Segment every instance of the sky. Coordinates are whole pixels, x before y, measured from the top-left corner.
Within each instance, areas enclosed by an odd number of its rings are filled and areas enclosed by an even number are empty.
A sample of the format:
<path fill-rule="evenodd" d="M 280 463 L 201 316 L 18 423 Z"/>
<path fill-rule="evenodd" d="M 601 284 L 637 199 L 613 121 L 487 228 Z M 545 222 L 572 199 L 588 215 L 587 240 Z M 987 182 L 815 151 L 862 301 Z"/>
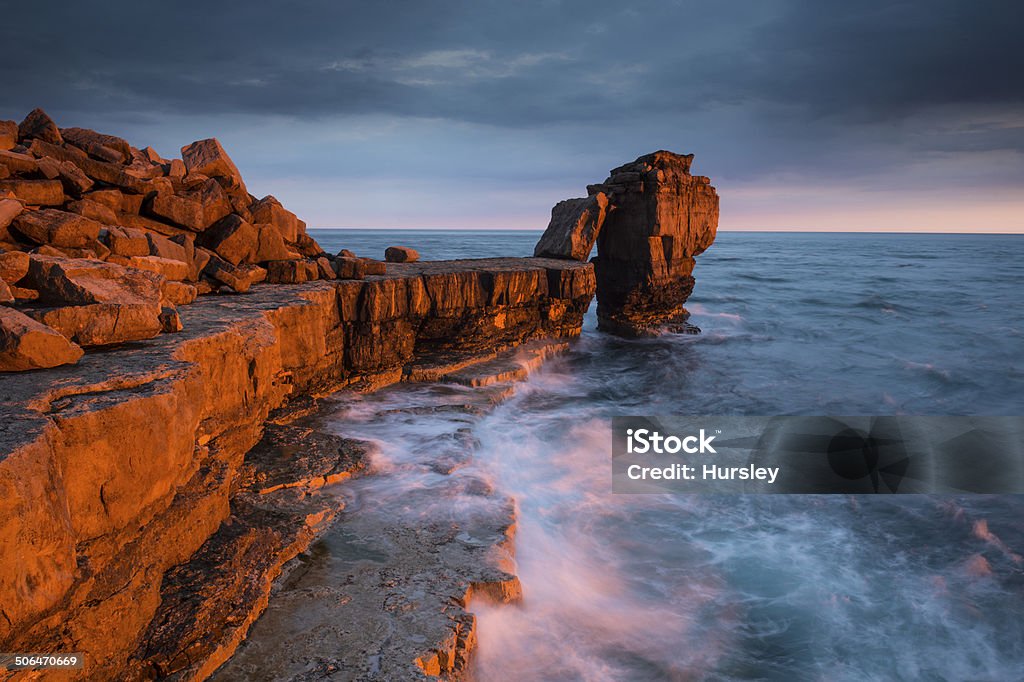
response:
<path fill-rule="evenodd" d="M 15 19 L 0 23 L 2 101 L 0 117 L 17 120 L 40 105 L 62 126 L 83 126 L 119 135 L 170 157 L 195 138 L 216 137 L 225 145 L 255 195 L 274 194 L 313 227 L 544 228 L 556 201 L 586 194 L 585 185 L 602 181 L 610 169 L 656 149 L 696 154 L 693 172 L 710 176 L 721 197 L 721 229 L 1024 232 L 1024 4 L 1018 0 L 905 2 L 790 0 L 671 1 L 441 0 L 354 2 L 331 0 L 276 2 L 112 0 L 93 3 L 40 1 L 20 4 Z"/>

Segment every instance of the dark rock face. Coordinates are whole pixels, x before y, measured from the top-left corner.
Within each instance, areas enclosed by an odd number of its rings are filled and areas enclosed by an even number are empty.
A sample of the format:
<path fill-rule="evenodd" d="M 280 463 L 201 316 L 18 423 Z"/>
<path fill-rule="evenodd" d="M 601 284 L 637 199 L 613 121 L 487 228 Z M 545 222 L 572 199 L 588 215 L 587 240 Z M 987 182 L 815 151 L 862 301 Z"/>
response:
<path fill-rule="evenodd" d="M 62 144 L 63 140 L 60 132 L 53 120 L 40 108 L 36 108 L 28 114 L 19 126 L 18 131 L 19 138 L 27 138 L 32 137 L 40 139 L 53 144 Z"/>
<path fill-rule="evenodd" d="M 690 175 L 692 157 L 659 150 L 613 170 L 603 184 L 588 186 L 589 198 L 564 201 L 554 207 L 551 221 L 534 254 L 585 260 L 596 237 L 598 254 L 594 262 L 597 281 L 598 315 L 600 329 L 625 336 L 644 336 L 663 330 L 692 331 L 684 305 L 692 290 L 694 259 L 714 242 L 719 216 L 719 198 L 707 177 Z M 607 212 L 601 209 L 607 196 Z"/>
<path fill-rule="evenodd" d="M 626 336 L 646 335 L 662 327 L 684 332 L 688 314 L 683 306 L 692 291 L 694 258 L 709 247 L 716 236 L 719 214 L 719 198 L 708 178 L 689 174 L 693 156 L 661 151 L 638 158 L 635 162 L 614 169 L 604 184 L 588 187 L 589 192 L 607 192 L 613 207 L 598 238 L 598 256 L 595 262 L 597 284 L 599 328 Z"/>

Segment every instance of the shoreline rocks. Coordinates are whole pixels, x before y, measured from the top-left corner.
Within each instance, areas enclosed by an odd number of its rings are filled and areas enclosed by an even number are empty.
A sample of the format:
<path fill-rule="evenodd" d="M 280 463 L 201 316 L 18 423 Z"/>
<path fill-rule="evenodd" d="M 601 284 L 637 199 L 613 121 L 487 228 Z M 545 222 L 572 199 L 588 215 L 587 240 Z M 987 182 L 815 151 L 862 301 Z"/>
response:
<path fill-rule="evenodd" d="M 56 289 L 40 294 L 36 280 L 7 273 L 0 288 L 0 304 L 17 306 L 41 324 L 56 324 L 55 330 L 90 346 L 124 343 L 179 328 L 171 307 L 191 305 L 197 295 L 246 293 L 259 281 L 283 284 L 381 274 L 383 270 L 368 260 L 338 265 L 306 232 L 306 224 L 271 195 L 259 199 L 249 194 L 238 168 L 217 139 L 209 138 L 181 147 L 181 159 L 165 159 L 149 146 L 141 150 L 119 137 L 81 128 L 61 128 L 41 109 L 35 109 L 20 123 L 0 120 L 0 258 L 23 253 L 33 262 L 38 258 L 66 259 L 68 268 L 81 259 L 119 266 L 117 277 L 128 278 L 140 270 L 162 279 L 142 300 L 90 302 L 61 299 Z M 14 365 L 0 361 L 0 372 L 14 371 Z M 59 355 L 64 362 L 73 362 L 71 354 Z M 411 248 L 402 262 L 414 260 Z M 157 312 L 143 315 L 143 307 Z M 29 310 L 45 304 L 46 310 Z"/>
<path fill-rule="evenodd" d="M 596 240 L 598 256 L 593 260 L 596 273 L 599 329 L 630 338 L 655 334 L 662 330 L 691 333 L 697 329 L 686 323 L 689 315 L 683 306 L 694 286 L 693 272 L 696 257 L 710 246 L 716 236 L 719 214 L 719 198 L 708 177 L 690 175 L 693 156 L 658 150 L 612 170 L 604 183 L 588 186 L 588 198 L 563 201 L 553 208 L 551 222 L 535 249 L 535 254 L 585 261 Z"/>
<path fill-rule="evenodd" d="M 602 192 L 597 192 L 586 198 L 565 200 L 553 206 L 551 221 L 534 250 L 534 257 L 563 258 L 582 261 L 586 261 L 589 257 L 605 219 L 608 208 L 608 197 Z"/>
<path fill-rule="evenodd" d="M 256 603 L 240 602 L 238 609 L 198 603 L 182 616 L 229 637 L 224 648 L 199 639 L 190 665 L 209 674 L 201 658 L 227 656 L 265 604 L 264 591 L 287 556 L 301 549 L 321 526 L 287 521 L 279 541 L 265 536 L 259 525 L 237 536 L 230 526 L 248 452 L 261 440 L 270 412 L 309 396 L 324 395 L 345 387 L 364 391 L 407 379 L 461 374 L 470 360 L 494 358 L 494 353 L 536 339 L 577 337 L 595 288 L 593 265 L 562 260 L 510 258 L 391 264 L 383 276 L 313 282 L 291 287 L 256 285 L 247 296 L 205 297 L 178 309 L 183 330 L 84 357 L 77 365 L 6 375 L 0 405 L 0 579 L 0 648 L 7 650 L 77 650 L 89 652 L 89 668 L 81 673 L 92 678 L 124 678 L 133 656 L 169 670 L 186 660 L 156 643 L 169 631 L 152 622 L 160 607 L 163 577 L 180 565 L 167 584 L 171 600 L 184 598 L 198 571 L 219 557 L 222 584 L 238 586 L 251 567 L 252 547 L 261 568 L 241 595 L 257 595 Z M 100 284 L 52 257 L 50 269 L 97 300 Z M 117 268 L 109 263 L 81 260 L 79 268 Z M 29 266 L 45 274 L 40 256 L 30 256 Z M 4 258 L 0 267 L 20 271 L 21 264 Z M 155 648 L 137 649 L 145 631 Z M 225 533 L 206 548 L 212 553 L 197 554 L 221 529 Z M 283 472 L 266 481 L 285 480 Z"/>
<path fill-rule="evenodd" d="M 385 251 L 385 261 L 391 263 L 409 263 L 416 262 L 419 258 L 419 253 L 415 250 L 408 247 L 400 246 L 390 246 Z"/>

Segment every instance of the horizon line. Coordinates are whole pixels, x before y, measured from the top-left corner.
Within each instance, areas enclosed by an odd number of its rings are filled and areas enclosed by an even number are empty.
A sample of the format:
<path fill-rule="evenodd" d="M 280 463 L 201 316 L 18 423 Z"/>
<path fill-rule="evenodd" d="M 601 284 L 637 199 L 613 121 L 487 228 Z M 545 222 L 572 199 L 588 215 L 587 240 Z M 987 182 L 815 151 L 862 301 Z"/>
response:
<path fill-rule="evenodd" d="M 819 230 L 798 228 L 794 229 L 737 229 L 728 228 L 716 230 L 720 232 L 744 233 L 789 234 L 908 234 L 931 235 L 995 235 L 1024 236 L 1024 228 L 1017 231 L 998 231 L 916 230 L 895 229 L 861 230 Z M 529 228 L 513 227 L 503 228 L 467 227 L 307 227 L 308 231 L 327 230 L 391 231 L 448 232 L 456 231 L 469 232 L 543 232 L 545 228 Z"/>

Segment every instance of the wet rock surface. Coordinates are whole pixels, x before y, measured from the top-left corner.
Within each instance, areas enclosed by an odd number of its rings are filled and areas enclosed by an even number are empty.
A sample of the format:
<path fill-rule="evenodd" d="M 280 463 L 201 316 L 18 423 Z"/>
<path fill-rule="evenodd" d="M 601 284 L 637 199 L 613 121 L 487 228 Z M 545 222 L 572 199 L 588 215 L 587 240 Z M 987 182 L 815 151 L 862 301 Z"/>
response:
<path fill-rule="evenodd" d="M 235 481 L 238 488 L 230 500 L 230 516 L 186 563 L 176 566 L 165 575 L 161 586 L 160 605 L 128 663 L 128 677 L 204 679 L 230 656 L 266 606 L 273 583 L 285 565 L 331 523 L 344 505 L 340 496 L 323 488 L 339 483 L 364 470 L 371 443 L 343 438 L 319 431 L 315 418 L 307 416 L 289 424 L 269 424 L 260 442 L 246 456 Z"/>
<path fill-rule="evenodd" d="M 326 394 L 347 386 L 364 391 L 413 377 L 414 367 L 446 362 L 447 372 L 538 338 L 570 338 L 577 335 L 594 290 L 591 265 L 540 259 L 490 259 L 387 265 L 387 275 L 307 283 L 293 288 L 256 284 L 246 296 L 203 297 L 179 309 L 183 330 L 85 355 L 77 365 L 4 376 L 0 396 L 0 604 L 0 649 L 90 651 L 90 678 L 121 678 L 131 670 L 168 670 L 182 666 L 181 652 L 158 643 L 174 640 L 172 618 L 146 636 L 164 599 L 173 604 L 178 592 L 163 593 L 162 582 L 188 593 L 202 571 L 224 565 L 255 576 L 251 583 L 225 573 L 223 585 L 243 602 L 269 588 L 273 573 L 320 530 L 321 525 L 295 521 L 311 514 L 304 498 L 279 522 L 246 530 L 228 520 L 264 515 L 264 509 L 236 494 L 248 484 L 245 456 L 261 439 L 268 417 L 292 398 Z M 201 642 L 184 641 L 186 670 L 204 672 L 234 646 L 261 602 L 247 616 L 209 604 L 189 604 L 193 629 L 215 632 Z M 313 474 L 298 477 L 262 466 L 263 482 L 285 501 L 347 472 L 344 466 L 293 452 L 296 472 L 308 465 Z M 221 530 L 228 534 L 204 555 L 202 547 Z M 228 556 L 259 557 L 263 563 L 232 559 Z M 213 600 L 212 593 L 198 591 L 199 602 Z M 84 296 L 104 289 L 83 285 Z"/>
<path fill-rule="evenodd" d="M 515 504 L 471 466 L 476 445 L 469 428 L 507 394 L 500 384 L 488 389 L 425 387 L 413 403 L 396 402 L 386 391 L 357 400 L 341 399 L 325 408 L 326 421 L 334 429 L 372 440 L 390 433 L 371 458 L 373 474 L 337 488 L 347 504 L 336 521 L 313 546 L 287 568 L 264 614 L 233 658 L 213 675 L 214 680 L 387 680 L 464 677 L 476 643 L 476 620 L 471 611 L 475 602 L 509 604 L 521 599 L 521 588 L 514 572 Z M 437 428 L 426 434 L 411 434 L 406 426 L 428 412 Z"/>

